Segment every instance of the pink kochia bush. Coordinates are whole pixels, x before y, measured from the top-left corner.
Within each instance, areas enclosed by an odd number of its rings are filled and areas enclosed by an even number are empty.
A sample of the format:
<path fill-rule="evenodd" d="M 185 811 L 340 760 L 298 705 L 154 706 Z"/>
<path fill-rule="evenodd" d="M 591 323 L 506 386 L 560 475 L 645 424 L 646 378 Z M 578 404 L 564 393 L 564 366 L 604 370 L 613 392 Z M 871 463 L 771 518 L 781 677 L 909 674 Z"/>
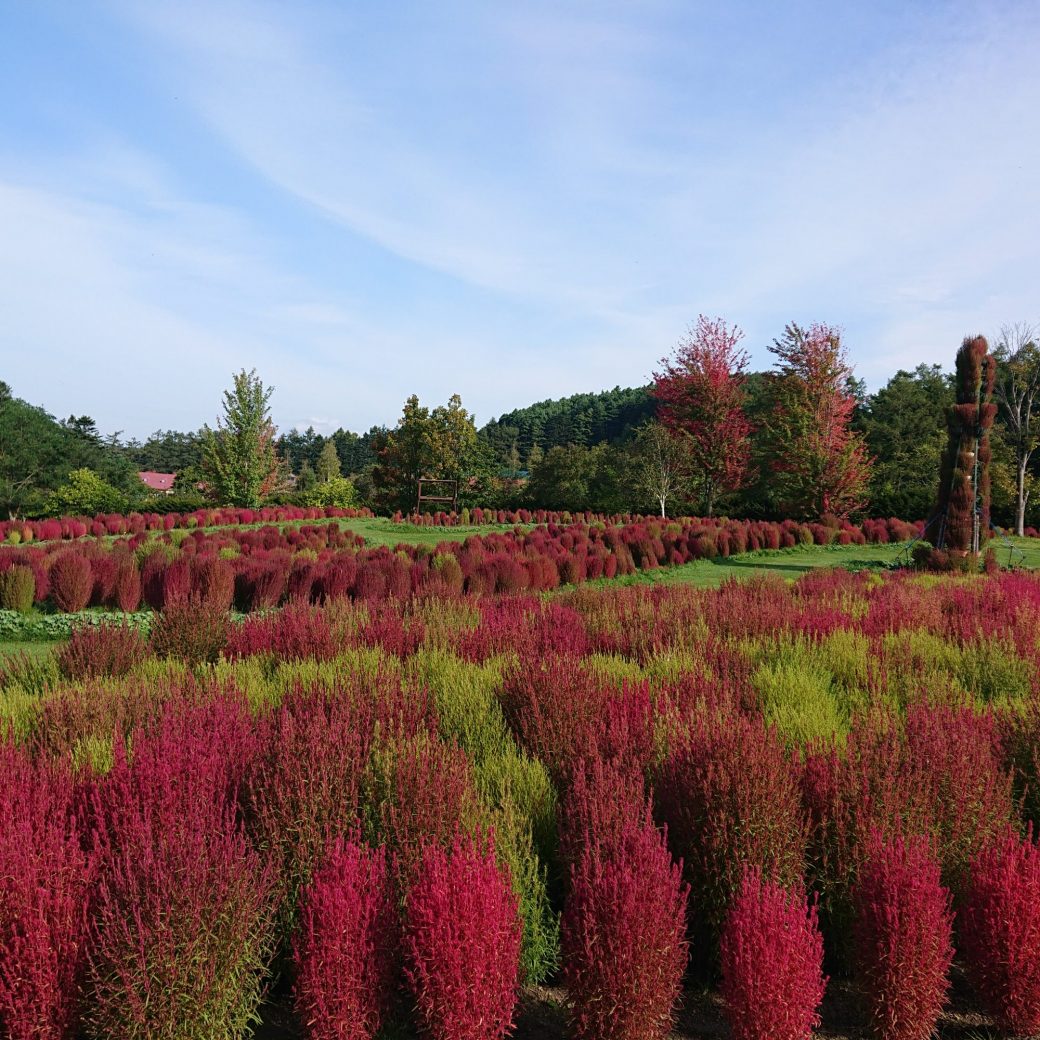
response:
<path fill-rule="evenodd" d="M 681 867 L 672 861 L 663 835 L 655 828 L 648 805 L 643 804 L 622 821 L 611 821 L 611 841 L 597 841 L 592 834 L 577 862 L 571 866 L 569 893 L 561 924 L 565 982 L 572 1004 L 573 1035 L 579 1040 L 658 1040 L 668 1034 L 687 961 L 686 926 L 686 888 L 681 879 Z"/>
<path fill-rule="evenodd" d="M 75 819 L 73 779 L 65 767 L 34 766 L 23 752 L 0 742 L 0 979 L 0 1034 L 9 1040 L 71 1040 L 75 1033 L 80 978 L 85 965 L 84 946 L 88 924 L 88 889 L 91 861 L 83 851 Z"/>
<path fill-rule="evenodd" d="M 93 808 L 98 873 L 89 956 L 87 1023 L 92 1036 L 115 1040 L 162 1037 L 172 1040 L 209 1040 L 242 1035 L 256 1018 L 271 946 L 270 878 L 258 854 L 250 848 L 236 815 L 237 788 L 253 749 L 247 710 L 235 702 L 219 699 L 199 708 L 171 704 L 154 732 L 136 730 L 132 736 L 133 762 L 127 762 L 118 744 L 115 766 L 96 789 Z"/>
<path fill-rule="evenodd" d="M 420 871 L 407 897 L 404 942 L 407 976 L 414 994 L 421 1025 L 432 1040 L 498 1040 L 506 1035 L 512 1026 L 519 985 L 521 933 L 517 902 L 507 870 L 497 864 L 491 840 L 482 846 L 459 836 L 448 850 L 432 844 L 424 850 Z"/>
<path fill-rule="evenodd" d="M 765 880 L 756 870 L 747 870 L 726 916 L 721 936 L 722 994 L 733 1040 L 806 1040 L 820 1020 L 818 1010 L 827 983 L 822 971 L 823 939 L 818 927 L 816 906 L 809 906 L 803 891 L 796 894 L 771 881 Z"/>
<path fill-rule="evenodd" d="M 927 841 L 897 839 L 886 845 L 877 833 L 871 838 L 855 891 L 856 914 L 854 928 L 856 959 L 863 992 L 876 1037 L 886 1040 L 925 1040 L 932 1035 L 948 991 L 948 975 L 953 955 L 951 898 L 941 881 L 939 864 Z"/>
<path fill-rule="evenodd" d="M 312 1040 L 366 1040 L 378 1033 L 392 1004 L 396 976 L 399 924 L 384 848 L 373 849 L 342 837 L 334 843 L 324 864 L 316 872 L 303 897 L 300 925 L 295 945 L 295 1005 L 306 1036 Z"/>
<path fill-rule="evenodd" d="M 1004 839 L 985 850 L 974 860 L 959 922 L 960 950 L 964 957 L 970 979 L 984 1005 L 1003 1025 L 1016 1034 L 1033 1035 L 1040 1033 L 1040 850 L 1030 834 L 1023 840 L 1009 833 Z"/>

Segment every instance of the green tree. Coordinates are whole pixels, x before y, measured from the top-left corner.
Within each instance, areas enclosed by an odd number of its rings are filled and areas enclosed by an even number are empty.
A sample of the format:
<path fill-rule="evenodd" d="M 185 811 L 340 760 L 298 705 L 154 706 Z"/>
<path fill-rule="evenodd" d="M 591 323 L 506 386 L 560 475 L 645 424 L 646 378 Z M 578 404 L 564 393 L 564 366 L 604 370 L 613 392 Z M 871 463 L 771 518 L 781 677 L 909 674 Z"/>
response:
<path fill-rule="evenodd" d="M 372 475 L 377 503 L 381 509 L 406 511 L 416 509 L 419 478 L 465 480 L 485 468 L 473 418 L 463 407 L 459 395 L 453 395 L 446 406 L 437 406 L 432 411 L 420 405 L 417 395 L 412 395 L 406 401 L 400 421 L 395 429 L 376 436 L 373 441 L 378 460 Z"/>
<path fill-rule="evenodd" d="M 100 513 L 119 513 L 124 511 L 127 505 L 127 497 L 88 468 L 73 470 L 69 475 L 67 481 L 50 494 L 47 504 L 48 511 L 54 515 L 94 515 Z"/>
<path fill-rule="evenodd" d="M 6 382 L 0 389 L 0 510 L 14 516 L 47 512 L 47 495 L 63 484 L 74 469 L 88 468 L 129 498 L 142 495 L 144 489 L 137 475 L 137 468 L 120 445 L 106 442 L 98 435 L 93 420 L 85 416 L 62 424 L 43 409 L 15 397 Z"/>
<path fill-rule="evenodd" d="M 871 509 L 876 515 L 915 519 L 927 519 L 934 504 L 934 481 L 947 440 L 946 412 L 954 400 L 953 379 L 938 365 L 922 365 L 911 371 L 899 370 L 881 389 L 867 398 L 855 421 L 856 427 L 864 433 L 869 453 L 875 458 L 870 487 Z"/>
<path fill-rule="evenodd" d="M 341 465 L 335 442 L 331 439 L 326 439 L 314 469 L 315 476 L 319 484 L 324 484 L 341 476 Z"/>
<path fill-rule="evenodd" d="M 312 490 L 318 482 L 314 469 L 309 460 L 304 459 L 299 471 L 295 486 L 296 493 L 306 493 Z"/>
<path fill-rule="evenodd" d="M 256 506 L 275 491 L 282 477 L 283 465 L 275 449 L 276 429 L 270 417 L 269 404 L 274 388 L 264 386 L 254 370 L 247 373 L 244 369 L 233 376 L 233 387 L 224 393 L 223 416 L 218 418 L 215 431 L 208 426 L 203 427 L 203 468 L 210 495 L 220 503 L 239 506 Z"/>
<path fill-rule="evenodd" d="M 533 507 L 560 510 L 616 513 L 630 510 L 633 500 L 632 489 L 631 455 L 624 449 L 603 443 L 592 447 L 577 445 L 554 446 L 547 451 L 531 472 L 527 487 L 527 497 Z"/>

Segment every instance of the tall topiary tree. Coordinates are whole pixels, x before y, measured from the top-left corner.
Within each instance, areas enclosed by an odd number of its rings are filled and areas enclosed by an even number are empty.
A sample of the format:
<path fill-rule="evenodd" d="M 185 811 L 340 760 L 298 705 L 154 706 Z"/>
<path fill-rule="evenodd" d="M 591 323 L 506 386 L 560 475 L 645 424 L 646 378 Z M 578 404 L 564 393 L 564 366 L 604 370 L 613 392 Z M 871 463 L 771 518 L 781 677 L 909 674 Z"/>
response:
<path fill-rule="evenodd" d="M 948 442 L 941 467 L 936 515 L 938 525 L 935 546 L 956 554 L 978 553 L 990 521 L 990 433 L 998 407 L 991 402 L 997 366 L 982 335 L 965 338 L 956 358 L 956 401 L 947 412 Z"/>

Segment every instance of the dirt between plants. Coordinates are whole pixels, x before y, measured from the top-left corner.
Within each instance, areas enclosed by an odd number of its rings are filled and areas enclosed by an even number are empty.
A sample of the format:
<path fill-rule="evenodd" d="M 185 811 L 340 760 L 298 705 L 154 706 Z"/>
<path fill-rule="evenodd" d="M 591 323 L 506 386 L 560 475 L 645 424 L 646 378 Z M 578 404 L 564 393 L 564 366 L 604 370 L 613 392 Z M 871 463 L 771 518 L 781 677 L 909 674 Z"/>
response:
<path fill-rule="evenodd" d="M 561 986 L 525 987 L 518 1005 L 513 1040 L 568 1040 L 566 993 Z M 867 1040 L 872 1037 L 854 988 L 848 982 L 830 981 L 821 1011 L 822 1025 L 812 1034 L 822 1040 Z M 671 1040 L 689 1040 L 693 1038 L 725 1038 L 729 1035 L 720 998 L 712 991 L 693 989 L 685 991 Z M 936 1036 L 941 1040 L 1007 1040 L 989 1018 L 975 1010 L 960 978 L 955 974 L 950 1003 L 940 1021 Z M 289 1008 L 280 1001 L 266 1006 L 263 1025 L 255 1034 L 257 1040 L 302 1040 L 302 1035 Z M 413 1033 L 401 1030 L 393 1034 L 393 1040 L 412 1040 Z"/>

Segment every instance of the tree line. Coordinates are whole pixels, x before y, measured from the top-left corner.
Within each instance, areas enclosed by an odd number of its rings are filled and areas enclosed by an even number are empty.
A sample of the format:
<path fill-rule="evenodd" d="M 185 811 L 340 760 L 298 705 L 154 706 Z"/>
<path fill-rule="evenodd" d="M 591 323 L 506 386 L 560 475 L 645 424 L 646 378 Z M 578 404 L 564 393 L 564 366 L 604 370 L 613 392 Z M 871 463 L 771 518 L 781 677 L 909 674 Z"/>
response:
<path fill-rule="evenodd" d="M 101 435 L 88 415 L 59 420 L 0 386 L 0 509 L 10 515 L 193 507 L 215 497 L 232 505 L 287 500 L 318 504 L 365 504 L 380 512 L 413 510 L 419 476 L 458 480 L 461 504 L 508 508 L 529 505 L 569 510 L 725 513 L 757 518 L 876 515 L 926 519 L 934 505 L 940 459 L 946 440 L 945 415 L 954 398 L 952 374 L 935 364 L 899 371 L 871 395 L 854 375 L 838 330 L 825 325 L 789 325 L 771 347 L 775 364 L 767 371 L 750 371 L 739 328 L 702 316 L 658 368 L 650 385 L 547 400 L 509 412 L 479 428 L 456 394 L 444 405 L 427 406 L 411 395 L 394 426 L 377 426 L 362 434 L 340 429 L 329 435 L 295 429 L 279 434 L 270 419 L 271 392 L 253 372 L 236 374 L 215 427 L 192 432 L 159 430 L 144 441 Z M 993 513 L 998 522 L 1022 529 L 1028 520 L 1037 476 L 1037 446 L 1040 432 L 1040 349 L 1033 325 L 1004 326 L 994 348 L 998 413 L 992 439 Z M 156 502 L 137 477 L 138 469 L 178 473 L 174 497 Z"/>

